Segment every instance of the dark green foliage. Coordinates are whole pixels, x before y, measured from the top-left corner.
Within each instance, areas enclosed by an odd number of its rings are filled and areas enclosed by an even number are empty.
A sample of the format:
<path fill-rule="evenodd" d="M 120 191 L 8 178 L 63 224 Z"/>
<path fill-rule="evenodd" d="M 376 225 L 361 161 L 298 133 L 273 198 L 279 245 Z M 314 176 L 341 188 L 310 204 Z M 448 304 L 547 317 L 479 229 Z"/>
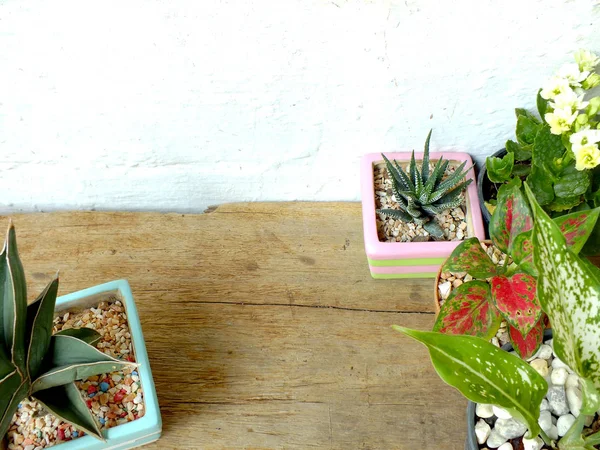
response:
<path fill-rule="evenodd" d="M 383 155 L 393 186 L 393 192 L 400 209 L 382 209 L 377 212 L 405 222 L 412 222 L 422 225 L 426 231 L 437 238 L 443 237 L 443 230 L 432 218 L 446 210 L 461 205 L 463 200 L 461 194 L 472 181 L 464 179 L 469 169 L 463 170 L 466 164 L 464 161 L 451 175 L 444 179 L 444 175 L 448 167 L 449 161 L 442 158 L 438 160 L 430 174 L 429 161 L 429 146 L 431 135 L 431 130 L 426 138 L 423 160 L 420 169 L 417 165 L 413 150 L 407 174 L 396 160 L 391 161 Z"/>

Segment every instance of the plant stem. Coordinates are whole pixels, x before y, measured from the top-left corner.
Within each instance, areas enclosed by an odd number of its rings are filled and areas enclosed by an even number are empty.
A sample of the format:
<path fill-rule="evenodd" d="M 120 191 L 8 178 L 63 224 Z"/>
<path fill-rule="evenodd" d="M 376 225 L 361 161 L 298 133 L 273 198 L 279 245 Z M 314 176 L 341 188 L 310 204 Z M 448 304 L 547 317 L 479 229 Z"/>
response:
<path fill-rule="evenodd" d="M 544 431 L 545 430 L 540 429 L 540 435 L 545 444 L 552 447 L 553 449 L 556 448 L 552 440 Z"/>

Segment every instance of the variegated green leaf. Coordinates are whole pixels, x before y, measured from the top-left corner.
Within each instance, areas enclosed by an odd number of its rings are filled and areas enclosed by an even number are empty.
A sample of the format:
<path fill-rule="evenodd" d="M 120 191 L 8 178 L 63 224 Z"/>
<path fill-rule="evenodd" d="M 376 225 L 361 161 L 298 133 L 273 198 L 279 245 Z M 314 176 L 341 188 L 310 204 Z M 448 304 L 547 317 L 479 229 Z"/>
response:
<path fill-rule="evenodd" d="M 533 261 L 533 245 L 531 240 L 532 230 L 528 230 L 528 231 L 518 234 L 513 241 L 511 256 L 513 260 L 523 272 L 527 273 L 535 277 L 538 275 L 537 270 Z"/>
<path fill-rule="evenodd" d="M 580 413 L 586 415 L 594 416 L 599 409 L 600 411 L 600 393 L 591 380 L 585 379 L 580 379 L 581 384 L 582 388 L 583 400 L 583 404 Z"/>
<path fill-rule="evenodd" d="M 42 404 L 43 407 L 58 418 L 73 424 L 79 429 L 103 441 L 105 440 L 102 435 L 100 428 L 83 399 L 79 390 L 73 382 L 64 385 L 55 387 L 42 391 L 37 392 L 33 397 Z"/>
<path fill-rule="evenodd" d="M 512 186 L 505 190 L 505 194 L 499 199 L 489 224 L 489 231 L 491 239 L 496 247 L 506 254 L 512 250 L 513 242 L 518 235 L 532 228 L 533 224 L 531 213 L 526 200 L 518 186 Z"/>
<path fill-rule="evenodd" d="M 25 335 L 27 308 L 27 300 L 25 278 L 23 268 L 18 253 L 15 230 L 12 222 L 9 227 L 3 251 L 0 255 L 0 284 L 2 288 L 3 304 L 1 321 L 2 325 L 3 341 L 7 347 L 12 363 L 25 373 Z"/>
<path fill-rule="evenodd" d="M 543 342 L 544 324 L 544 318 L 542 317 L 526 335 L 521 334 L 518 329 L 509 325 L 508 329 L 510 341 L 518 355 L 523 359 L 527 359 L 535 354 Z"/>
<path fill-rule="evenodd" d="M 530 275 L 522 273 L 516 273 L 509 277 L 503 275 L 493 276 L 490 282 L 492 298 L 495 306 L 510 326 L 514 327 L 523 335 L 527 335 L 539 320 L 542 314 L 542 310 L 536 295 L 536 281 L 534 277 Z"/>
<path fill-rule="evenodd" d="M 479 403 L 494 404 L 511 412 L 513 416 L 522 420 L 529 428 L 529 436 L 536 436 L 540 431 L 538 420 L 541 403 L 547 392 L 547 382 L 531 366 L 519 358 L 496 347 L 483 339 L 471 336 L 457 335 L 448 335 L 432 332 L 425 332 L 394 326 L 395 329 L 423 343 L 428 347 L 435 370 L 444 381 L 457 389 L 470 400 Z"/>
<path fill-rule="evenodd" d="M 48 349 L 52 332 L 54 311 L 58 290 L 59 281 L 57 276 L 49 283 L 33 304 L 28 307 L 28 321 L 30 325 L 27 330 L 30 330 L 29 347 L 27 356 L 28 364 L 28 372 L 31 379 L 35 378 L 38 374 L 44 357 Z"/>
<path fill-rule="evenodd" d="M 559 227 L 565 237 L 567 244 L 572 251 L 577 254 L 582 248 L 592 232 L 596 223 L 600 212 L 600 208 L 595 208 L 595 209 L 580 211 L 564 215 L 553 219 L 554 221 Z"/>
<path fill-rule="evenodd" d="M 443 303 L 433 328 L 433 330 L 448 334 L 467 334 L 490 339 L 496 334 L 501 322 L 501 316 L 491 303 L 491 295 L 488 283 L 482 281 L 474 280 L 463 284 L 453 290 L 448 298 Z"/>
<path fill-rule="evenodd" d="M 95 346 L 96 343 L 101 339 L 101 335 L 96 331 L 92 329 L 88 328 L 71 328 L 67 329 L 64 329 L 54 334 L 55 336 L 59 336 L 66 335 L 74 337 L 85 342 L 90 345 Z"/>
<path fill-rule="evenodd" d="M 538 298 L 552 325 L 554 334 L 554 348 L 556 355 L 581 377 L 589 379 L 600 389 L 600 286 L 597 279 L 587 266 L 578 256 L 566 247 L 566 241 L 559 228 L 548 216 L 537 203 L 530 189 L 526 186 L 526 191 L 534 212 L 536 223 L 533 234 L 534 258 L 539 274 L 538 283 Z"/>
<path fill-rule="evenodd" d="M 458 245 L 444 264 L 442 271 L 459 272 L 466 272 L 476 278 L 487 278 L 492 276 L 498 274 L 498 267 L 493 262 L 481 246 L 479 239 L 474 237 L 465 240 Z"/>

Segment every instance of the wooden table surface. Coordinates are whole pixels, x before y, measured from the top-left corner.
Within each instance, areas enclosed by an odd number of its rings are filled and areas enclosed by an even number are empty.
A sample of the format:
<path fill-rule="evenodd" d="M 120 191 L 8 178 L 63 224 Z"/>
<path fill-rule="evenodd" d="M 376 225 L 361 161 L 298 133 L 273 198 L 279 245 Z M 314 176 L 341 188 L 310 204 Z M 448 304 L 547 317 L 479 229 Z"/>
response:
<path fill-rule="evenodd" d="M 360 203 L 242 203 L 221 205 L 202 215 L 91 212 L 22 214 L 13 216 L 29 285 L 29 297 L 34 297 L 59 268 L 61 275 L 60 295 L 122 277 L 129 281 L 139 310 L 162 413 L 163 437 L 148 449 L 379 449 L 458 450 L 464 448 L 466 400 L 437 378 L 424 347 L 389 328 L 393 323 L 428 330 L 433 325 L 433 280 L 375 280 L 370 277 L 363 245 Z"/>

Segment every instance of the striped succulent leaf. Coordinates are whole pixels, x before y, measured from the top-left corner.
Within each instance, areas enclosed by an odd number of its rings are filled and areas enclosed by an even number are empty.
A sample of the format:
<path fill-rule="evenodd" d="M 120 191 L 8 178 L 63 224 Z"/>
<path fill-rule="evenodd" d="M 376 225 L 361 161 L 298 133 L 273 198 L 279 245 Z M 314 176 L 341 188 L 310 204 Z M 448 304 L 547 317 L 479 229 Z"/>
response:
<path fill-rule="evenodd" d="M 54 278 L 32 304 L 27 305 L 24 273 L 17 250 L 15 229 L 11 223 L 0 259 L 0 442 L 5 435 L 20 402 L 27 397 L 40 401 L 48 411 L 58 417 L 70 422 L 76 427 L 98 438 L 103 439 L 99 429 L 73 381 L 135 365 L 129 362 L 115 359 L 99 351 L 92 345 L 100 339 L 99 333 L 89 329 L 67 330 L 52 336 L 52 324 L 59 283 L 58 277 Z"/>
<path fill-rule="evenodd" d="M 391 217 L 409 222 L 414 222 L 418 224 L 426 224 L 425 229 L 432 235 L 438 238 L 443 237 L 443 231 L 433 218 L 451 208 L 459 206 L 462 202 L 461 194 L 473 180 L 464 180 L 468 170 L 463 170 L 466 163 L 462 163 L 453 173 L 444 179 L 449 162 L 441 158 L 434 163 L 433 171 L 429 169 L 430 162 L 429 147 L 431 134 L 430 130 L 425 143 L 423 159 L 419 168 L 413 151 L 406 172 L 397 161 L 390 161 L 386 156 L 382 155 L 393 185 L 393 192 L 401 211 L 408 213 L 408 218 L 401 214 L 392 215 L 389 209 L 378 211 Z"/>

